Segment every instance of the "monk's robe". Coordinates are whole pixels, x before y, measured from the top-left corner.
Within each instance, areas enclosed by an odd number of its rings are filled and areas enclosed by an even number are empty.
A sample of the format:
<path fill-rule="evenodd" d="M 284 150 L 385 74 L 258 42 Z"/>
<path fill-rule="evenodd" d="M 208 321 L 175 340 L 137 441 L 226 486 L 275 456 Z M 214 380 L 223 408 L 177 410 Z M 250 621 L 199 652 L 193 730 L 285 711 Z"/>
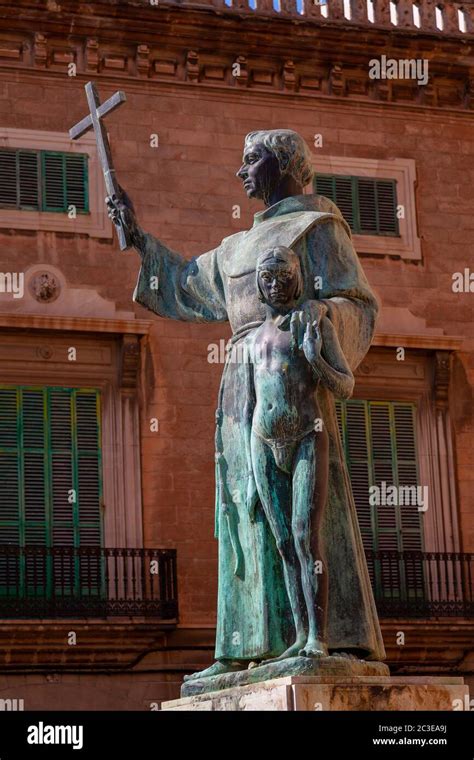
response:
<path fill-rule="evenodd" d="M 286 198 L 255 215 L 252 229 L 227 236 L 216 248 L 188 261 L 146 233 L 141 246 L 142 264 L 133 299 L 161 317 L 196 322 L 230 322 L 233 348 L 224 367 L 216 416 L 216 514 L 215 531 L 219 542 L 216 658 L 251 660 L 279 655 L 295 639 L 294 625 L 283 580 L 281 559 L 260 504 L 254 522 L 250 521 L 245 506 L 248 470 L 245 446 L 245 364 L 231 360 L 244 336 L 265 319 L 264 304 L 258 300 L 255 277 L 257 257 L 265 250 L 278 245 L 292 248 L 300 258 L 305 289 L 300 302 L 319 299 L 325 303 L 345 357 L 354 372 L 370 347 L 378 306 L 352 245 L 350 230 L 335 205 L 322 196 L 304 195 Z M 330 651 L 348 650 L 368 659 L 384 660 L 385 654 L 352 494 L 337 426 L 334 397 L 321 383 L 317 392 L 323 422 L 329 434 L 330 448 L 328 500 L 321 529 L 328 579 L 327 643 Z"/>

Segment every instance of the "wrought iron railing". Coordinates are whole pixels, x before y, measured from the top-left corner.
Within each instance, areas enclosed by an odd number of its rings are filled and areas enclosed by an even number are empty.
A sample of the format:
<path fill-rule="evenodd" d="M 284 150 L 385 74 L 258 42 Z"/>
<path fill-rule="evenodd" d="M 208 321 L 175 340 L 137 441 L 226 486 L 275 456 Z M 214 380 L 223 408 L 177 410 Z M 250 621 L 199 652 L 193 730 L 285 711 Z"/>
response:
<path fill-rule="evenodd" d="M 144 616 L 157 618 L 172 623 L 178 618 L 176 567 L 176 549 L 29 547 L 2 545 L 0 549 L 0 618 Z M 474 554 L 445 552 L 408 552 L 366 550 L 366 556 L 378 612 L 381 618 L 414 617 L 474 617 Z"/>
<path fill-rule="evenodd" d="M 474 617 L 474 553 L 399 551 L 365 551 L 379 617 L 465 617 Z"/>
<path fill-rule="evenodd" d="M 428 34 L 464 36 L 472 35 L 474 28 L 474 8 L 472 0 L 462 2 L 449 0 L 361 0 L 160 0 L 160 5 L 180 6 L 180 8 L 213 9 L 219 12 L 236 13 L 249 16 L 267 16 L 275 18 L 287 18 L 296 20 L 349 25 L 408 31 Z"/>
<path fill-rule="evenodd" d="M 154 617 L 172 623 L 178 616 L 176 558 L 176 549 L 122 548 L 21 547 L 3 544 L 0 548 L 0 618 L 141 616 Z"/>

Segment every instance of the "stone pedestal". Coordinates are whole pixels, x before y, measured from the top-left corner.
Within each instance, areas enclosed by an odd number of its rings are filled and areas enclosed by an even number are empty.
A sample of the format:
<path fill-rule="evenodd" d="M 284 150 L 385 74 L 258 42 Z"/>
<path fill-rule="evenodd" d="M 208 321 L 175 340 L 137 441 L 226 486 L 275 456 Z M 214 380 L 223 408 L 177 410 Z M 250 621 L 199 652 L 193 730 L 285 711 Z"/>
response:
<path fill-rule="evenodd" d="M 458 699 L 463 705 L 468 699 L 468 688 L 461 677 L 413 677 L 407 676 L 393 677 L 380 675 L 368 676 L 293 675 L 198 694 L 162 703 L 161 710 L 246 711 L 389 711 L 414 711 L 419 710 L 452 711 Z"/>

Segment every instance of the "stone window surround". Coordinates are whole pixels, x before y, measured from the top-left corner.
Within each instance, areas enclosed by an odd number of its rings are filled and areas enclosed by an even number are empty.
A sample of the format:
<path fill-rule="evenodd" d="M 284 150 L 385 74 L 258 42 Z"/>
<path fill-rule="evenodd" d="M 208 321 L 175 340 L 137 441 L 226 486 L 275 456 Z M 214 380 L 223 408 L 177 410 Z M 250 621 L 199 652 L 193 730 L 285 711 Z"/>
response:
<path fill-rule="evenodd" d="M 397 256 L 403 259 L 418 260 L 422 259 L 421 248 L 421 243 L 417 233 L 416 206 L 415 201 L 416 172 L 415 161 L 411 159 L 396 158 L 387 160 L 329 156 L 313 156 L 313 163 L 316 174 L 334 174 L 396 180 L 397 196 L 397 204 L 405 207 L 405 219 L 399 219 L 400 237 L 353 234 L 354 246 L 358 254 L 373 254 Z"/>
<path fill-rule="evenodd" d="M 2 383 L 16 385 L 61 385 L 69 387 L 95 387 L 101 391 L 104 545 L 108 547 L 138 548 L 143 546 L 143 519 L 141 489 L 139 390 L 139 370 L 142 338 L 148 333 L 150 323 L 145 320 L 116 320 L 89 318 L 0 315 L 0 328 L 10 328 L 0 333 L 0 372 Z M 84 360 L 74 366 L 66 360 L 67 345 L 76 345 L 79 356 L 82 349 Z"/>
<path fill-rule="evenodd" d="M 354 398 L 393 401 L 404 401 L 416 404 L 416 441 L 419 470 L 419 485 L 428 485 L 428 510 L 422 515 L 424 551 L 440 552 L 444 551 L 461 552 L 458 510 L 455 481 L 455 462 L 448 399 L 451 359 L 452 352 L 459 349 L 459 341 L 442 337 L 438 339 L 409 339 L 405 336 L 394 336 L 394 340 L 385 335 L 381 340 L 376 337 L 369 352 L 357 370 Z M 396 348 L 405 345 L 406 352 L 404 361 L 397 361 L 395 357 Z"/>
<path fill-rule="evenodd" d="M 106 213 L 103 201 L 106 192 L 98 156 L 95 137 L 92 133 L 84 135 L 79 141 L 72 141 L 67 133 L 36 130 L 8 128 L 0 128 L 0 148 L 12 148 L 28 150 L 49 150 L 70 153 L 80 153 L 89 155 L 88 167 L 89 213 L 84 214 L 78 213 L 76 219 L 70 219 L 66 213 L 36 211 L 0 208 L 0 228 L 25 229 L 40 231 L 67 232 L 77 234 L 86 234 L 90 237 L 112 239 L 112 223 Z"/>

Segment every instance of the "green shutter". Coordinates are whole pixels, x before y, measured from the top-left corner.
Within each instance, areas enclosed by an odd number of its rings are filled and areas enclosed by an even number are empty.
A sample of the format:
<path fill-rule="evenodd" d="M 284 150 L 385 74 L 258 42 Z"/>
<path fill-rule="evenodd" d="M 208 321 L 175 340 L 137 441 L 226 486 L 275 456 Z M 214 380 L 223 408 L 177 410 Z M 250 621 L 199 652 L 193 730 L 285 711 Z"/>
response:
<path fill-rule="evenodd" d="M 66 213 L 71 205 L 75 206 L 77 213 L 88 213 L 88 172 L 87 155 L 81 154 L 46 151 L 31 151 L 15 149 L 1 149 L 0 154 L 0 207 Z"/>
<path fill-rule="evenodd" d="M 381 487 L 382 480 L 389 486 L 418 486 L 415 423 L 415 408 L 413 404 L 398 402 L 357 400 L 353 399 L 336 403 L 337 418 L 353 492 L 364 546 L 365 550 L 422 551 L 423 547 L 421 518 L 417 506 L 413 504 L 390 506 L 385 504 L 371 505 L 369 488 L 375 485 Z M 404 565 L 385 559 L 376 565 L 372 560 L 368 561 L 369 572 L 377 590 L 383 592 L 385 586 L 392 596 L 397 588 L 419 589 L 422 579 L 421 563 L 410 562 Z"/>
<path fill-rule="evenodd" d="M 0 386 L 0 480 L 4 485 L 0 492 L 0 544 L 9 544 L 21 547 L 100 547 L 102 543 L 101 512 L 101 454 L 99 392 L 93 389 L 10 387 Z M 0 589 L 4 590 L 10 581 L 28 592 L 50 593 L 53 585 L 72 591 L 78 587 L 85 570 L 60 557 L 54 557 L 48 563 L 29 556 L 24 560 L 0 559 Z M 98 572 L 98 559 L 92 569 L 95 579 Z M 90 582 L 90 562 L 87 571 Z"/>
<path fill-rule="evenodd" d="M 22 208 L 35 210 L 39 208 L 39 184 L 38 153 L 34 151 L 4 149 L 0 151 L 0 207 Z"/>
<path fill-rule="evenodd" d="M 65 168 L 66 207 L 74 205 L 78 211 L 88 211 L 88 193 L 87 170 L 87 156 L 79 154 L 64 154 Z"/>
<path fill-rule="evenodd" d="M 45 211 L 64 211 L 67 209 L 66 198 L 65 173 L 65 163 L 63 154 L 45 151 L 41 154 L 42 162 L 42 173 L 43 207 Z"/>
<path fill-rule="evenodd" d="M 391 179 L 384 179 L 337 175 L 320 174 L 315 176 L 314 187 L 316 193 L 328 197 L 337 205 L 353 232 L 357 234 L 399 236 L 399 230 L 397 212 L 396 181 Z"/>

